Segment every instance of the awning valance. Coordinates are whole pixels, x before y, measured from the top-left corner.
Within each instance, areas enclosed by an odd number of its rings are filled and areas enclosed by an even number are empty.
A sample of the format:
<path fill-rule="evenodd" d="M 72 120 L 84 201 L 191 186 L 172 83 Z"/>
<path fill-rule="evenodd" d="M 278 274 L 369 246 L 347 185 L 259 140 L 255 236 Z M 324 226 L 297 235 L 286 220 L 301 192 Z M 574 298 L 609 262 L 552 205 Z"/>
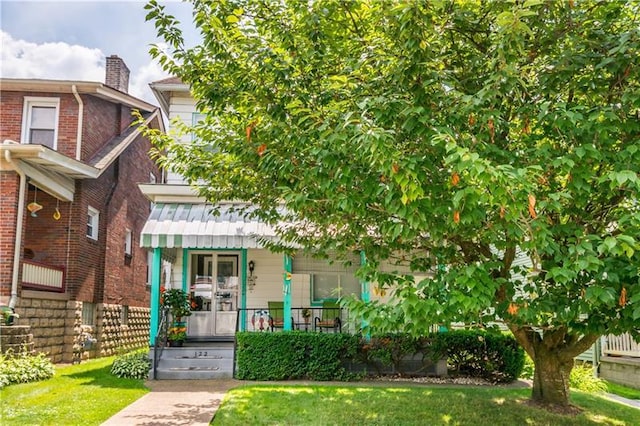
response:
<path fill-rule="evenodd" d="M 247 205 L 232 203 L 220 204 L 216 206 L 219 214 L 215 214 L 212 204 L 197 203 L 191 204 L 169 203 L 159 203 L 154 206 L 141 234 L 141 246 L 148 248 L 172 248 L 176 247 L 189 248 L 233 249 L 248 248 L 262 248 L 263 246 L 259 240 L 274 240 L 276 236 L 272 227 L 254 218 L 246 218 L 247 209 L 244 213 L 237 210 Z"/>

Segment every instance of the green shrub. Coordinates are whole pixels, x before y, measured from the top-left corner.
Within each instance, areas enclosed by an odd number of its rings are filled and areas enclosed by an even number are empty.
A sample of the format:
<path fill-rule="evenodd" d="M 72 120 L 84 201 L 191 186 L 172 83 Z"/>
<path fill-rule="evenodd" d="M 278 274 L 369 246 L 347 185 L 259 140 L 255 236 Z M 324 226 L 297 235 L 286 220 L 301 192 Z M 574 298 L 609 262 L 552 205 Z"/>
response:
<path fill-rule="evenodd" d="M 446 353 L 449 364 L 455 374 L 476 377 L 481 377 L 494 382 L 510 382 L 520 377 L 524 364 L 524 350 L 520 347 L 512 336 L 493 332 L 487 332 L 480 330 L 456 330 L 434 335 L 434 353 Z"/>
<path fill-rule="evenodd" d="M 570 374 L 570 387 L 586 392 L 591 393 L 606 392 L 608 389 L 606 382 L 599 378 L 594 376 L 592 365 L 585 363 L 580 363 L 575 365 Z"/>
<path fill-rule="evenodd" d="M 25 352 L 15 354 L 11 353 L 4 355 L 0 353 L 0 389 L 11 384 L 32 382 L 49 379 L 54 375 L 55 369 L 50 359 L 43 353 L 33 354 Z"/>
<path fill-rule="evenodd" d="M 533 380 L 534 376 L 535 369 L 535 365 L 533 361 L 529 355 L 525 352 L 525 359 L 523 368 L 521 373 L 519 377 L 523 379 Z"/>
<path fill-rule="evenodd" d="M 236 334 L 236 360 L 237 364 L 236 377 L 245 380 L 276 380 L 299 379 L 324 380 L 348 380 L 353 377 L 343 366 L 344 362 L 352 359 L 355 355 L 358 342 L 358 338 L 349 334 L 335 333 L 310 333 L 293 331 L 278 333 L 260 333 L 242 332 Z"/>
<path fill-rule="evenodd" d="M 376 370 L 378 374 L 391 370 L 393 373 L 410 374 L 413 372 L 406 371 L 403 362 L 407 357 L 411 357 L 417 354 L 421 354 L 423 359 L 428 358 L 434 360 L 438 357 L 432 353 L 431 347 L 432 337 L 423 337 L 417 338 L 406 334 L 394 333 L 377 336 L 373 336 L 369 339 L 362 339 L 359 346 L 356 360 L 361 363 Z"/>
<path fill-rule="evenodd" d="M 151 361 L 148 355 L 148 350 L 144 349 L 140 349 L 123 355 L 118 356 L 114 361 L 111 368 L 111 374 L 121 378 L 144 379 L 148 377 L 151 366 Z"/>
<path fill-rule="evenodd" d="M 496 382 L 507 382 L 515 380 L 521 373 L 524 363 L 524 352 L 511 336 L 481 331 L 458 330 L 416 338 L 403 334 L 390 334 L 372 337 L 368 340 L 347 334 L 291 332 L 277 333 L 260 333 L 244 332 L 236 334 L 236 377 L 245 380 L 276 380 L 299 379 L 326 380 L 346 380 L 354 378 L 354 374 L 347 371 L 344 366 L 353 363 L 373 367 L 380 374 L 385 371 L 403 374 L 412 373 L 403 371 L 403 361 L 413 358 L 415 362 L 407 364 L 413 368 L 421 361 L 416 355 L 422 356 L 423 363 L 420 369 L 424 368 L 424 360 L 434 361 L 446 356 L 456 374 L 480 377 Z"/>

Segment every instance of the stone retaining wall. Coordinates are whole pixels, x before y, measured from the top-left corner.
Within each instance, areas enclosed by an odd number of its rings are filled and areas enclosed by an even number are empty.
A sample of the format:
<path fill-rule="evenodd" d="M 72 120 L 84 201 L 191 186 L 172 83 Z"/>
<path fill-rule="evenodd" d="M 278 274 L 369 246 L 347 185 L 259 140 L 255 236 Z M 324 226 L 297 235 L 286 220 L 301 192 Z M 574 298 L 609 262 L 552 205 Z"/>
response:
<path fill-rule="evenodd" d="M 20 298 L 16 307 L 16 313 L 20 315 L 16 325 L 30 327 L 33 340 L 33 351 L 46 353 L 54 363 L 69 362 L 77 363 L 85 359 L 114 355 L 122 351 L 148 347 L 150 322 L 150 308 L 128 307 L 127 324 L 122 325 L 122 305 L 97 304 L 95 325 L 82 324 L 83 302 L 77 301 L 55 300 L 36 298 Z"/>
<path fill-rule="evenodd" d="M 129 307 L 126 324 L 122 324 L 123 318 L 123 307 L 119 305 L 102 304 L 98 306 L 98 325 L 96 328 L 96 336 L 98 340 L 99 356 L 108 356 L 116 354 L 119 352 L 126 352 L 135 349 L 148 347 L 150 324 L 150 308 Z"/>
<path fill-rule="evenodd" d="M 30 353 L 34 353 L 34 346 L 33 337 L 29 326 L 0 326 L 0 353 L 5 354 L 29 352 Z"/>
<path fill-rule="evenodd" d="M 59 300 L 20 298 L 15 309 L 20 318 L 15 321 L 16 325 L 29 326 L 33 337 L 34 351 L 47 353 L 53 363 L 64 362 L 64 350 L 65 332 L 67 316 L 67 301 L 63 300 Z"/>
<path fill-rule="evenodd" d="M 603 356 L 600 361 L 599 372 L 599 377 L 612 382 L 638 389 L 640 389 L 640 358 L 622 357 Z"/>

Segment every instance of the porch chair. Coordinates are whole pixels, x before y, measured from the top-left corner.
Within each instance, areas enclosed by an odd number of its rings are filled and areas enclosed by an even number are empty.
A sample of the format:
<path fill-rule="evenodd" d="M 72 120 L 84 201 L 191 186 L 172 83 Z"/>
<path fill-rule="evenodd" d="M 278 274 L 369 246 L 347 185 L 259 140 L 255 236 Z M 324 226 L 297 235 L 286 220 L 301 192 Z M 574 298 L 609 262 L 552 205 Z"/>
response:
<path fill-rule="evenodd" d="M 284 328 L 284 301 L 268 301 L 269 325 L 272 332 L 276 328 Z M 293 327 L 294 321 L 293 316 L 291 319 Z"/>
<path fill-rule="evenodd" d="M 334 301 L 324 301 L 323 303 L 321 317 L 314 317 L 314 331 L 318 331 L 322 332 L 323 329 L 333 329 L 334 332 L 341 332 L 342 323 L 341 318 L 341 309 L 338 303 Z"/>

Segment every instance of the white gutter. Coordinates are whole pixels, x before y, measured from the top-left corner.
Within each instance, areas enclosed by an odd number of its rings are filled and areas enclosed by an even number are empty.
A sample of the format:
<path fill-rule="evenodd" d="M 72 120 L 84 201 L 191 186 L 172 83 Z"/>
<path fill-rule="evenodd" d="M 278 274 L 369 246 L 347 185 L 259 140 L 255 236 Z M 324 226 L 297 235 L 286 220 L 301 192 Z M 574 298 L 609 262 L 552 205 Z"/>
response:
<path fill-rule="evenodd" d="M 83 126 L 83 111 L 84 105 L 82 100 L 78 93 L 77 88 L 74 83 L 71 88 L 72 88 L 72 92 L 79 106 L 78 115 L 77 129 L 76 148 L 76 160 L 81 161 L 82 132 Z"/>
<path fill-rule="evenodd" d="M 12 160 L 10 151 L 5 149 L 5 157 L 6 161 L 12 164 L 15 170 L 20 176 L 20 182 L 18 204 L 18 210 L 16 224 L 16 231 L 14 249 L 13 271 L 12 275 L 11 294 L 9 305 L 10 308 L 15 308 L 17 300 L 17 293 L 20 262 L 20 252 L 22 239 L 22 235 L 24 211 L 26 183 L 26 175 L 20 168 L 17 163 Z"/>

